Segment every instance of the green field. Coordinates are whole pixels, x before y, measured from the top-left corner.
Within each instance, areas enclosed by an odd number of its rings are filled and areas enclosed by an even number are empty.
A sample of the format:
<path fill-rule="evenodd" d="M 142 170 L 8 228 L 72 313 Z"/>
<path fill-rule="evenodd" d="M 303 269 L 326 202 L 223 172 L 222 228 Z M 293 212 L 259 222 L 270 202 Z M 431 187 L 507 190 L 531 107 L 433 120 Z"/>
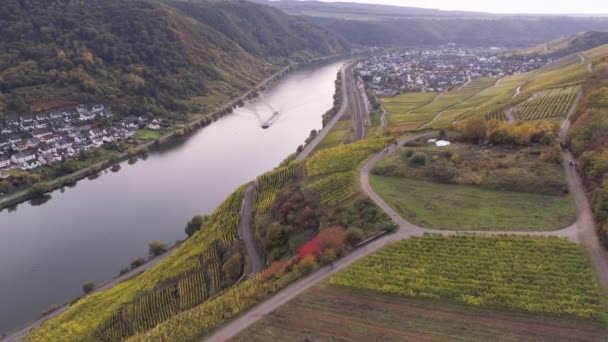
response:
<path fill-rule="evenodd" d="M 138 130 L 135 135 L 135 138 L 139 140 L 148 141 L 156 139 L 160 137 L 162 134 L 158 131 L 146 129 L 141 129 L 143 130 Z"/>
<path fill-rule="evenodd" d="M 404 218 L 413 223 L 424 227 L 440 229 L 465 230 L 553 230 L 566 227 L 575 221 L 575 210 L 570 196 L 557 196 L 488 190 L 472 186 L 443 184 L 404 178 L 370 175 L 370 182 L 373 188 L 378 194 L 382 198 Z"/>
<path fill-rule="evenodd" d="M 485 341 L 493 340 L 508 341 L 602 341 L 608 333 L 605 322 L 606 308 L 594 279 L 590 263 L 580 246 L 557 238 L 454 236 L 427 235 L 393 244 L 369 256 L 331 277 L 329 281 L 312 288 L 237 335 L 234 341 L 268 341 L 272 340 L 295 341 Z"/>

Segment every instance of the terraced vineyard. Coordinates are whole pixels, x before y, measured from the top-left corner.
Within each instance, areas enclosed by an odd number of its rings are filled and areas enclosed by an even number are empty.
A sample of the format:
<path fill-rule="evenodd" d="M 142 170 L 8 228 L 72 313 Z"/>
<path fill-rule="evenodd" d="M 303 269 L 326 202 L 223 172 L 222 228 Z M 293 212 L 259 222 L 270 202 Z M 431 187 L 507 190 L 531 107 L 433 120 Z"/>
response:
<path fill-rule="evenodd" d="M 357 192 L 357 188 L 355 176 L 352 171 L 350 172 L 337 173 L 316 181 L 308 185 L 308 189 L 317 195 L 320 199 L 321 203 L 329 205 L 337 205 Z"/>
<path fill-rule="evenodd" d="M 140 332 L 145 332 L 181 312 L 197 306 L 219 293 L 228 284 L 221 270 L 223 259 L 222 255 L 228 255 L 239 248 L 237 230 L 240 220 L 240 209 L 244 194 L 244 185 L 227 198 L 210 216 L 202 228 L 167 258 L 157 265 L 139 276 L 119 284 L 112 288 L 81 299 L 60 316 L 47 322 L 27 335 L 24 341 L 73 340 L 100 341 L 122 341 Z"/>
<path fill-rule="evenodd" d="M 358 164 L 372 153 L 380 150 L 385 147 L 388 142 L 388 139 L 366 139 L 361 141 L 354 143 L 320 151 L 308 160 L 306 167 L 308 176 L 311 177 L 340 172 L 352 171 Z"/>
<path fill-rule="evenodd" d="M 579 89 L 578 85 L 570 87 L 553 89 L 538 93 L 529 100 L 519 105 L 517 108 L 520 118 L 524 120 L 533 120 L 564 116 L 565 116 L 571 107 L 576 97 L 577 92 Z"/>
<path fill-rule="evenodd" d="M 464 304 L 501 310 L 569 316 L 575 318 L 607 322 L 606 308 L 601 298 L 601 292 L 595 280 L 591 263 L 581 246 L 556 237 L 531 237 L 519 236 L 487 237 L 475 235 L 460 235 L 448 237 L 429 234 L 398 242 L 360 261 L 330 278 L 330 284 L 413 297 L 449 300 Z"/>
<path fill-rule="evenodd" d="M 287 180 L 297 172 L 300 171 L 305 164 L 304 160 L 300 161 L 295 161 L 284 167 L 281 167 L 266 173 L 258 177 L 257 179 L 255 191 L 255 210 L 257 214 L 266 212 L 272 205 L 276 196 L 282 185 L 284 185 Z"/>
<path fill-rule="evenodd" d="M 437 93 L 406 93 L 390 98 L 382 98 L 381 101 L 387 111 L 391 114 L 404 114 L 412 110 L 427 104 L 433 101 L 439 94 Z"/>
<path fill-rule="evenodd" d="M 492 120 L 507 121 L 508 119 L 504 111 L 499 111 L 486 115 L 485 118 L 487 120 Z"/>

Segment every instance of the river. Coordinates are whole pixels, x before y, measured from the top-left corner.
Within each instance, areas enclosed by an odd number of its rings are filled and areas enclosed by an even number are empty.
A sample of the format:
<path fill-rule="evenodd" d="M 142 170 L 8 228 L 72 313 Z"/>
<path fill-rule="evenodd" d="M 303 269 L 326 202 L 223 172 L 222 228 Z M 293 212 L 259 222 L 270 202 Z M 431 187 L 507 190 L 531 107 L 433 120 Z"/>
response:
<path fill-rule="evenodd" d="M 119 172 L 103 171 L 98 179 L 81 181 L 74 187 L 55 191 L 46 203 L 39 205 L 24 203 L 11 210 L 0 210 L 0 332 L 6 332 L 38 317 L 41 312 L 53 305 L 63 303 L 81 294 L 81 285 L 87 281 L 100 282 L 111 278 L 138 256 L 146 257 L 148 241 L 159 240 L 169 245 L 185 238 L 184 225 L 193 215 L 209 213 L 240 185 L 275 167 L 304 141 L 311 130 L 320 128 L 322 114 L 332 107 L 335 77 L 344 61 L 332 61 L 299 68 L 266 89 L 261 97 L 246 103 L 243 110 L 237 110 L 187 138 L 130 165 L 125 162 Z M 273 114 L 269 106 L 282 113 L 269 129 L 262 129 L 258 120 L 252 112 L 258 112 L 263 119 Z"/>

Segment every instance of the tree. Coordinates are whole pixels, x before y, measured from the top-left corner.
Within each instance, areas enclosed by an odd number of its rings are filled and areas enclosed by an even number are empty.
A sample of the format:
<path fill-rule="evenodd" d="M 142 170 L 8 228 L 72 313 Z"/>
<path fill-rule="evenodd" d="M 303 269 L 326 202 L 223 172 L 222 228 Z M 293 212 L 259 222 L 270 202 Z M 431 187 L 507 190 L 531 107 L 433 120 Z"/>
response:
<path fill-rule="evenodd" d="M 193 236 L 196 232 L 200 230 L 203 225 L 207 220 L 210 216 L 204 215 L 205 216 L 198 215 L 196 216 L 195 216 L 187 223 L 185 228 L 185 232 L 189 238 L 190 237 Z"/>
<path fill-rule="evenodd" d="M 240 275 L 242 274 L 243 270 L 243 256 L 239 253 L 234 253 L 222 266 L 222 271 L 224 275 L 231 283 L 237 280 Z"/>
<path fill-rule="evenodd" d="M 272 249 L 286 245 L 288 241 L 288 237 L 284 227 L 277 222 L 273 222 L 268 228 L 265 241 L 268 249 Z"/>
<path fill-rule="evenodd" d="M 156 240 L 149 243 L 149 256 L 151 257 L 155 257 L 160 255 L 167 251 L 167 246 L 160 241 Z"/>
<path fill-rule="evenodd" d="M 51 190 L 51 188 L 47 183 L 41 182 L 39 182 L 32 185 L 29 192 L 31 196 L 31 197 L 36 198 L 42 197 L 43 195 Z"/>
<path fill-rule="evenodd" d="M 82 286 L 82 289 L 85 294 L 88 294 L 93 291 L 95 287 L 95 283 L 90 281 L 89 282 L 85 282 Z"/>
<path fill-rule="evenodd" d="M 425 153 L 423 152 L 416 152 L 411 156 L 409 160 L 409 164 L 413 166 L 424 166 L 426 163 L 427 157 Z"/>
<path fill-rule="evenodd" d="M 145 262 L 145 261 L 142 257 L 138 256 L 131 262 L 131 269 L 134 269 L 144 264 Z"/>
<path fill-rule="evenodd" d="M 362 241 L 364 236 L 363 232 L 360 228 L 352 227 L 347 229 L 345 240 L 346 238 L 346 241 L 349 245 L 354 246 L 361 242 Z"/>

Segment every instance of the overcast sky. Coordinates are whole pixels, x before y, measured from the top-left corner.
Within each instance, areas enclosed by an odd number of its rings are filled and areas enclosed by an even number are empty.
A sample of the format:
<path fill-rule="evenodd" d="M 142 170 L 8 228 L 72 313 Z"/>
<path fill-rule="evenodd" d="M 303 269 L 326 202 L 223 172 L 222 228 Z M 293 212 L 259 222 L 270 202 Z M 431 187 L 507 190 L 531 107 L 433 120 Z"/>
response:
<path fill-rule="evenodd" d="M 486 0 L 482 1 L 476 0 L 337 0 L 344 2 L 350 2 L 371 3 L 414 7 L 431 8 L 445 10 L 456 10 L 475 11 L 497 13 L 533 13 L 568 14 L 608 14 L 608 0 L 579 0 L 575 1 L 569 0 L 504 0 L 500 1 L 492 0 Z"/>

